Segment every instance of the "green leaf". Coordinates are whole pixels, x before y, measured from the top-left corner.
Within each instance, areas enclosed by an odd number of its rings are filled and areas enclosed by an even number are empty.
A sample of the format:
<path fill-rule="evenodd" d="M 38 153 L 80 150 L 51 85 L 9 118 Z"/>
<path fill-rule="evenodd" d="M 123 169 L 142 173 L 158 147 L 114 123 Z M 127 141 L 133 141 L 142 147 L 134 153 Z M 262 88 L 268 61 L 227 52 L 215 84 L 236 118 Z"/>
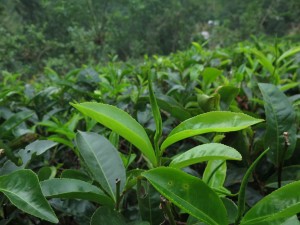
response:
<path fill-rule="evenodd" d="M 299 52 L 300 52 L 300 46 L 296 47 L 295 47 L 291 49 L 290 49 L 282 54 L 279 58 L 278 57 L 277 63 L 279 63 L 284 59 L 293 55 Z"/>
<path fill-rule="evenodd" d="M 37 174 L 39 179 L 39 181 L 41 181 L 54 178 L 55 177 L 57 172 L 57 168 L 53 166 L 49 167 L 51 166 L 45 166 L 43 167 L 39 170 Z"/>
<path fill-rule="evenodd" d="M 277 166 L 281 163 L 282 160 L 290 158 L 295 148 L 296 142 L 296 132 L 297 128 L 296 115 L 294 110 L 291 104 L 286 96 L 275 86 L 271 84 L 259 83 L 259 87 L 263 95 L 267 127 L 264 141 L 265 147 L 270 147 L 269 156 L 270 160 Z M 289 146 L 285 150 L 285 138 L 283 134 L 284 132 L 288 132 L 288 138 Z"/>
<path fill-rule="evenodd" d="M 102 191 L 97 187 L 89 183 L 80 180 L 64 178 L 54 178 L 47 180 L 43 181 L 39 184 L 41 184 L 42 191 L 45 197 L 55 198 L 78 199 L 82 199 L 87 200 L 101 204 L 106 205 L 113 206 L 113 200 L 109 197 Z"/>
<path fill-rule="evenodd" d="M 107 139 L 102 136 L 95 133 L 89 132 L 81 132 L 79 131 L 76 136 L 75 141 L 80 153 L 82 156 L 87 167 L 88 167 L 94 178 L 111 197 L 116 201 L 116 180 L 119 179 L 120 181 L 120 188 L 122 192 L 126 181 L 126 177 L 125 168 L 117 150 Z"/>
<path fill-rule="evenodd" d="M 11 202 L 13 204 L 18 208 L 23 211 L 27 213 L 42 219 L 53 223 L 57 223 L 59 222 L 55 214 L 47 201 L 43 195 L 41 189 L 38 179 L 36 174 L 30 170 L 21 170 L 14 172 L 4 176 L 0 176 L 0 192 L 3 192 Z"/>
<path fill-rule="evenodd" d="M 91 219 L 91 221 L 90 225 L 99 225 L 103 224 L 104 225 L 108 224 L 115 225 L 126 225 L 126 223 L 124 219 L 121 214 L 111 208 L 105 207 L 101 207 L 96 210 Z"/>
<path fill-rule="evenodd" d="M 87 103 L 75 104 L 70 104 L 84 114 L 92 118 L 120 135 L 137 147 L 150 161 L 154 166 L 158 165 L 157 164 L 156 157 L 151 143 L 143 127 L 134 119 L 127 113 L 121 110 L 116 107 L 109 105 L 100 103 L 86 102 Z"/>
<path fill-rule="evenodd" d="M 226 161 L 222 160 L 210 160 L 207 165 L 203 174 L 202 180 L 206 183 L 209 187 L 218 189 L 222 189 L 225 181 L 226 176 L 227 166 Z"/>
<path fill-rule="evenodd" d="M 203 74 L 203 80 L 205 85 L 206 85 L 210 84 L 216 80 L 216 78 L 222 74 L 222 71 L 215 68 L 212 68 L 208 67 L 204 69 Z"/>
<path fill-rule="evenodd" d="M 0 175 L 4 175 L 14 171 L 17 170 L 24 169 L 29 163 L 33 156 L 42 154 L 53 147 L 57 145 L 58 144 L 49 140 L 36 140 L 30 144 L 25 147 L 25 149 L 21 149 L 18 153 L 20 157 L 23 164 L 21 166 L 17 166 L 14 164 L 9 160 L 5 162 L 1 170 L 0 171 Z"/>
<path fill-rule="evenodd" d="M 209 96 L 205 94 L 198 94 L 197 97 L 197 101 L 201 110 L 201 112 L 217 111 L 219 110 L 220 100 L 220 95 L 218 94 L 214 94 L 211 96 Z"/>
<path fill-rule="evenodd" d="M 207 113 L 201 114 L 184 121 L 172 130 L 168 137 L 164 141 L 161 146 L 162 151 L 172 144 L 183 139 L 197 135 L 212 132 L 228 132 L 241 130 L 246 128 L 250 126 L 263 121 L 264 120 L 254 118 L 245 114 L 241 113 L 237 113 L 224 111 L 213 111 Z"/>
<path fill-rule="evenodd" d="M 68 178 L 80 180 L 87 182 L 92 183 L 92 179 L 86 174 L 81 171 L 73 169 L 67 169 L 63 170 L 60 176 L 60 178 Z"/>
<path fill-rule="evenodd" d="M 245 215 L 241 222 L 242 225 L 250 224 L 254 224 L 262 222 L 268 222 L 272 221 L 293 216 L 300 212 L 300 197 L 299 193 L 300 185 L 300 181 L 296 181 L 285 186 L 273 192 L 261 200 L 250 209 Z"/>
<path fill-rule="evenodd" d="M 19 112 L 13 115 L 9 118 L 3 123 L 0 126 L 0 137 L 2 137 L 16 127 L 29 118 L 33 115 L 33 113 L 29 111 L 21 111 L 23 112 Z"/>
<path fill-rule="evenodd" d="M 187 167 L 188 166 L 197 163 L 210 160 L 221 160 L 219 159 L 228 160 L 241 160 L 241 156 L 239 152 L 235 150 L 235 149 L 225 145 L 217 143 L 208 143 L 210 144 L 205 144 L 197 146 L 177 156 L 171 161 L 170 166 L 170 167 L 179 168 Z"/>
<path fill-rule="evenodd" d="M 171 114 L 172 116 L 181 121 L 183 121 L 191 117 L 191 115 L 188 110 L 187 110 L 181 105 L 172 97 L 167 95 L 158 94 L 154 97 L 156 97 L 157 103 L 159 107 L 159 108 Z M 148 103 L 148 98 L 146 97 L 140 97 L 137 104 L 139 105 Z"/>
<path fill-rule="evenodd" d="M 148 79 L 149 96 L 151 107 L 155 122 L 156 129 L 154 137 L 154 143 L 156 155 L 156 156 L 159 161 L 159 156 L 160 152 L 159 147 L 159 141 L 162 135 L 162 120 L 160 112 L 153 89 L 152 84 L 151 74 L 150 72 Z"/>
<path fill-rule="evenodd" d="M 164 221 L 164 216 L 163 212 L 160 208 L 161 199 L 160 198 L 160 193 L 151 185 L 149 181 L 145 180 L 138 179 L 137 182 L 137 195 L 139 211 L 140 216 L 143 221 L 149 221 L 151 225 L 160 224 Z"/>
<path fill-rule="evenodd" d="M 228 216 L 228 220 L 229 224 L 234 224 L 238 209 L 236 204 L 230 199 L 226 198 L 222 198 L 223 203 L 226 208 Z"/>
<path fill-rule="evenodd" d="M 227 219 L 226 210 L 221 200 L 215 192 L 211 189 L 201 180 L 193 176 L 187 174 L 182 171 L 177 169 L 161 167 L 153 169 L 142 174 L 157 190 L 169 200 L 183 210 L 191 215 L 204 222 L 211 225 L 227 225 Z"/>
<path fill-rule="evenodd" d="M 255 223 L 255 225 L 300 225 L 300 221 L 298 219 L 296 215 L 288 218 L 284 218 L 270 221 L 264 221 Z"/>
<path fill-rule="evenodd" d="M 248 183 L 249 178 L 256 166 L 261 159 L 269 150 L 270 149 L 266 149 L 263 153 L 261 153 L 257 159 L 253 162 L 246 172 L 246 173 L 243 178 L 241 184 L 238 197 L 238 210 L 235 224 L 238 224 L 240 221 L 245 210 L 245 205 L 246 197 L 245 199 L 246 191 L 246 187 Z"/>
<path fill-rule="evenodd" d="M 258 59 L 259 63 L 268 70 L 270 74 L 273 74 L 275 70 L 275 69 L 271 61 L 260 51 L 256 49 L 251 49 L 250 52 L 254 54 Z"/>
<path fill-rule="evenodd" d="M 218 89 L 217 91 L 220 95 L 220 106 L 221 110 L 228 110 L 230 106 L 231 103 L 238 94 L 240 89 L 233 86 L 223 86 L 219 88 Z"/>

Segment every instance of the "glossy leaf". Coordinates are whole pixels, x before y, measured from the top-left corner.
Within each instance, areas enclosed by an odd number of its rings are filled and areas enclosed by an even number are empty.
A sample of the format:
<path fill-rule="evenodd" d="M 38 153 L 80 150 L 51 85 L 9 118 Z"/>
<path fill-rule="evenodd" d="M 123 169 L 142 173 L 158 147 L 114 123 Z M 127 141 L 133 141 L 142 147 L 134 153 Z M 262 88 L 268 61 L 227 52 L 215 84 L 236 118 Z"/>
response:
<path fill-rule="evenodd" d="M 189 175 L 182 171 L 177 169 L 171 168 L 160 167 L 160 168 L 153 169 L 142 174 L 162 195 L 168 199 L 173 203 L 186 212 L 200 220 L 208 224 L 221 225 L 227 225 L 227 219 L 226 210 L 221 200 L 214 191 L 207 186 L 202 180 L 193 176 Z M 218 206 L 218 210 L 216 210 L 215 206 Z"/>
<path fill-rule="evenodd" d="M 121 182 L 120 183 L 121 192 L 122 191 L 126 181 L 125 169 L 122 161 L 117 150 L 115 148 L 106 138 L 95 133 L 89 132 L 81 132 L 79 131 L 76 136 L 76 144 L 83 159 L 87 167 L 88 167 L 94 178 L 111 197 L 116 201 L 116 181 L 118 178 Z"/>
<path fill-rule="evenodd" d="M 221 110 L 228 110 L 231 103 L 238 94 L 240 89 L 233 86 L 221 86 L 217 91 L 220 95 L 220 106 Z"/>
<path fill-rule="evenodd" d="M 105 224 L 110 225 L 108 224 L 115 225 L 126 225 L 126 223 L 124 219 L 121 214 L 111 208 L 105 207 L 101 207 L 96 210 L 91 219 L 91 221 L 90 225 L 102 225 L 100 224 L 107 225 Z"/>
<path fill-rule="evenodd" d="M 42 191 L 45 197 L 55 198 L 78 199 L 82 199 L 87 200 L 98 203 L 104 205 L 108 205 L 113 206 L 113 200 L 97 187 L 89 183 L 80 180 L 64 178 L 54 178 L 47 180 L 43 181 L 39 184 L 41 184 Z"/>
<path fill-rule="evenodd" d="M 170 166 L 176 168 L 182 168 L 197 163 L 210 160 L 241 160 L 241 156 L 239 152 L 235 150 L 235 149 L 225 145 L 217 143 L 208 143 L 210 144 L 205 144 L 197 146 L 177 156 L 171 161 Z"/>
<path fill-rule="evenodd" d="M 264 142 L 265 140 L 265 147 L 270 147 L 269 156 L 270 160 L 277 166 L 280 164 L 283 159 L 288 159 L 292 154 L 295 148 L 296 140 L 296 129 L 297 131 L 296 115 L 294 110 L 291 104 L 286 96 L 275 86 L 271 84 L 259 83 L 259 87 L 263 95 L 267 127 Z M 285 147 L 285 138 L 283 134 L 284 132 L 288 132 L 288 139 L 289 145 L 286 151 Z"/>
<path fill-rule="evenodd" d="M 241 130 L 246 128 L 250 126 L 263 121 L 264 120 L 254 118 L 245 114 L 223 111 L 211 111 L 213 112 L 204 113 L 186 120 L 173 129 L 169 135 L 164 141 L 161 146 L 162 151 L 172 144 L 183 139 L 197 135 L 212 132 L 228 132 Z"/>
<path fill-rule="evenodd" d="M 92 118 L 120 135 L 137 147 L 149 160 L 155 166 L 157 163 L 154 151 L 151 143 L 143 127 L 134 119 L 127 113 L 113 106 L 105 104 L 99 103 L 89 102 L 78 104 L 72 104 L 74 107 L 84 114 Z"/>
<path fill-rule="evenodd" d="M 14 172 L 4 176 L 0 176 L 0 192 L 6 195 L 9 200 L 18 208 L 23 211 L 27 213 L 42 219 L 53 223 L 57 223 L 59 222 L 55 214 L 47 201 L 43 195 L 41 189 L 38 179 L 36 174 L 30 170 L 20 170 L 15 172 Z"/>
<path fill-rule="evenodd" d="M 300 212 L 300 197 L 299 193 L 300 187 L 300 181 L 296 181 L 285 186 L 273 192 L 261 200 L 248 211 L 245 215 L 241 222 L 242 225 L 250 224 L 254 224 L 264 222 L 270 222 L 276 220 L 293 216 Z"/>
<path fill-rule="evenodd" d="M 275 220 L 269 221 L 256 222 L 255 225 L 300 225 L 300 221 L 298 219 L 296 215 L 288 218 L 283 218 Z"/>
<path fill-rule="evenodd" d="M 202 179 L 206 184 L 212 188 L 221 189 L 223 188 L 223 184 L 224 184 L 226 176 L 227 166 L 226 161 L 222 160 L 210 160 L 205 168 Z"/>

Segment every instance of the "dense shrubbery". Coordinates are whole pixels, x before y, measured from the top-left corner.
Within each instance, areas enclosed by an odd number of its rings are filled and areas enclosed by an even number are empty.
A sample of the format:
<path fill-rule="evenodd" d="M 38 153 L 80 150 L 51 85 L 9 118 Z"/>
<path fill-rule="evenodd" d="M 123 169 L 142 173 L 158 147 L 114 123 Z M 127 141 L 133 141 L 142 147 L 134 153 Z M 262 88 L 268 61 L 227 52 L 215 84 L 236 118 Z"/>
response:
<path fill-rule="evenodd" d="M 211 47 L 228 45 L 237 42 L 242 39 L 248 39 L 252 35 L 288 36 L 299 41 L 299 23 L 299 13 L 300 4 L 298 0 L 282 1 L 257 0 L 245 1 L 227 1 L 221 0 L 209 1 L 187 0 L 183 1 L 175 0 L 159 1 L 155 0 L 143 1 L 136 0 L 118 1 L 105 0 L 97 1 L 90 0 L 82 1 L 61 1 L 15 0 L 11 1 L 1 0 L 0 17 L 1 21 L 0 40 L 0 67 L 11 72 L 23 71 L 29 75 L 31 71 L 40 71 L 46 66 L 50 66 L 64 72 L 73 68 L 80 67 L 84 64 L 92 64 L 110 60 L 110 57 L 117 56 L 122 60 L 141 57 L 145 54 L 149 55 L 156 54 L 166 54 L 187 48 L 191 41 L 205 41 L 202 32 L 210 33 L 209 43 Z"/>
<path fill-rule="evenodd" d="M 42 74 L 25 79 L 22 73 L 11 73 L 3 71 L 0 84 L 0 167 L 0 191 L 5 194 L 0 196 L 1 206 L 0 217 L 4 224 L 45 224 L 44 220 L 66 224 L 118 224 L 175 224 L 180 221 L 189 224 L 221 224 L 238 223 L 245 224 L 289 224 L 298 223 L 296 215 L 299 211 L 299 146 L 300 92 L 299 45 L 279 40 L 271 44 L 257 40 L 253 43 L 242 42 L 228 48 L 208 49 L 195 42 L 190 49 L 165 56 L 155 55 L 138 63 L 109 63 L 105 66 L 85 66 L 63 73 L 49 67 L 55 66 L 48 60 Z M 33 31 L 37 43 L 46 43 L 46 38 Z M 31 54 L 39 53 L 38 48 L 30 47 Z M 14 39 L 10 39 L 12 47 L 17 44 Z M 269 147 L 266 157 L 262 152 Z M 185 173 L 177 169 L 184 167 Z M 212 208 L 207 207 L 210 200 Z M 199 192 L 206 194 L 198 197 Z"/>

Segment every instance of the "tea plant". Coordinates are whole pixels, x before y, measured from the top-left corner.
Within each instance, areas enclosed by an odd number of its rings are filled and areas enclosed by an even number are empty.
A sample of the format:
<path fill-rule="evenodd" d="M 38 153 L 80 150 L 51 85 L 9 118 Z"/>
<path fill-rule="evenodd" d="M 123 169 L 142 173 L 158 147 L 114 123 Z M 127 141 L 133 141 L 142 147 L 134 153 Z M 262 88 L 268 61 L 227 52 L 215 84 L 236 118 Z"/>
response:
<path fill-rule="evenodd" d="M 1 146 L 0 165 L 1 217 L 4 224 L 12 223 L 39 224 L 41 220 L 63 224 L 166 224 L 298 224 L 299 198 L 297 191 L 299 184 L 299 119 L 298 46 L 287 50 L 288 44 L 269 45 L 242 43 L 232 51 L 228 49 L 209 51 L 196 42 L 191 49 L 164 57 L 156 56 L 137 66 L 113 63 L 106 66 L 84 67 L 71 71 L 62 77 L 52 69 L 46 68 L 43 77 L 37 77 L 27 84 L 19 74 L 7 74 L 0 84 L 0 130 Z M 270 67 L 276 70 L 273 74 Z M 26 216 L 22 212 L 33 216 Z"/>

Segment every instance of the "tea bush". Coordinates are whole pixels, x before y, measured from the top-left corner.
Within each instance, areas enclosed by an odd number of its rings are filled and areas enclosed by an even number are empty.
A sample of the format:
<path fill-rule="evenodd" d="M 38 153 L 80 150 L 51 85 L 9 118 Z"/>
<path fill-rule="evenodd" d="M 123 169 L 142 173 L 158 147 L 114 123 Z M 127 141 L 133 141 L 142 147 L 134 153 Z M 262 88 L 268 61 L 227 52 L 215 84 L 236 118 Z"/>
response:
<path fill-rule="evenodd" d="M 49 67 L 45 67 L 42 75 L 32 75 L 29 80 L 22 74 L 3 71 L 0 84 L 0 158 L 1 224 L 45 224 L 49 223 L 70 224 L 283 224 L 299 224 L 297 216 L 299 212 L 299 131 L 300 47 L 292 43 L 278 41 L 273 44 L 255 39 L 255 43 L 241 42 L 229 48 L 208 49 L 195 41 L 188 50 L 164 56 L 145 57 L 142 62 L 112 62 L 105 65 L 83 66 L 65 73 L 58 72 Z"/>

